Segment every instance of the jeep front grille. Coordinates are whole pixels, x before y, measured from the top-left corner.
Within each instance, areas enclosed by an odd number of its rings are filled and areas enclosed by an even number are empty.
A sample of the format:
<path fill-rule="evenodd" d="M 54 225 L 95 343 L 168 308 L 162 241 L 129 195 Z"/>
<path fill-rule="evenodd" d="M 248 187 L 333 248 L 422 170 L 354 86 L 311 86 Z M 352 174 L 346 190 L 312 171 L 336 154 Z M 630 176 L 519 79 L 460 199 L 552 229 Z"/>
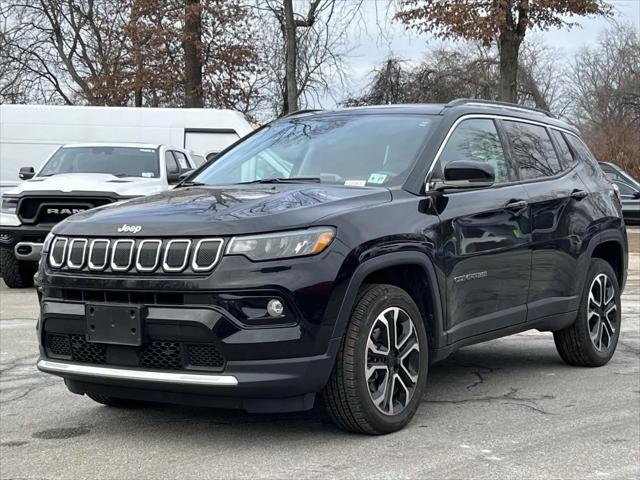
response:
<path fill-rule="evenodd" d="M 51 244 L 48 260 L 51 267 L 59 270 L 113 273 L 140 273 L 144 274 L 163 273 L 171 274 L 182 273 L 202 273 L 211 271 L 219 261 L 224 243 L 221 238 L 187 239 L 142 239 L 76 238 L 56 237 Z"/>

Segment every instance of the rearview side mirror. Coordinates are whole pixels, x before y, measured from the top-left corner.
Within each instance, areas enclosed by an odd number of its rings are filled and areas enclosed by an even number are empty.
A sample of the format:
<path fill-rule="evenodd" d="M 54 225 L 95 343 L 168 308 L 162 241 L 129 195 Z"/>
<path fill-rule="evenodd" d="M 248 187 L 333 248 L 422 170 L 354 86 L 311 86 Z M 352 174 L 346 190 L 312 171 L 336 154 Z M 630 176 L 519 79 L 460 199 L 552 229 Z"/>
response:
<path fill-rule="evenodd" d="M 636 191 L 635 193 L 634 191 L 633 198 L 636 199 L 640 199 L 640 191 Z"/>
<path fill-rule="evenodd" d="M 180 180 L 181 175 L 179 171 L 175 171 L 177 172 L 167 172 L 167 181 L 169 184 L 173 184 L 178 183 L 181 179 Z"/>
<path fill-rule="evenodd" d="M 461 160 L 448 163 L 444 169 L 444 180 L 437 181 L 435 185 L 436 190 L 457 189 L 484 188 L 492 186 L 495 182 L 495 169 L 489 164 L 484 162 L 476 161 Z"/>
<path fill-rule="evenodd" d="M 184 172 L 180 174 L 178 178 L 181 183 L 183 181 L 190 176 L 193 171 L 193 169 L 190 169 L 186 171 L 182 171 Z"/>
<path fill-rule="evenodd" d="M 21 167 L 19 171 L 19 178 L 23 180 L 27 180 L 32 178 L 35 176 L 35 172 L 34 167 Z"/>

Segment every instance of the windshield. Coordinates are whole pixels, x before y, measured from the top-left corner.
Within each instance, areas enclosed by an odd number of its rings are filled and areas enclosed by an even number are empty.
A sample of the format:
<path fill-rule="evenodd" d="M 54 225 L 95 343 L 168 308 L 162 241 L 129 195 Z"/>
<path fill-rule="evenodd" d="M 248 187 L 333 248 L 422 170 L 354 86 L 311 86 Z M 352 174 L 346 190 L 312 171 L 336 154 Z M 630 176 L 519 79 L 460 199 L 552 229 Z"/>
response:
<path fill-rule="evenodd" d="M 277 122 L 266 127 L 222 156 L 192 180 L 207 185 L 220 185 L 251 182 L 269 179 L 299 179 L 354 186 L 376 186 L 402 183 L 407 176 L 433 122 L 429 116 L 417 115 L 383 114 L 379 115 L 365 114 L 356 115 L 350 114 L 300 117 Z"/>
<path fill-rule="evenodd" d="M 112 174 L 119 177 L 136 177 L 155 178 L 159 177 L 159 169 L 158 150 L 154 148 L 96 146 L 92 147 L 73 147 L 61 148 L 52 156 L 37 176 L 48 176 L 66 173 L 99 173 Z"/>

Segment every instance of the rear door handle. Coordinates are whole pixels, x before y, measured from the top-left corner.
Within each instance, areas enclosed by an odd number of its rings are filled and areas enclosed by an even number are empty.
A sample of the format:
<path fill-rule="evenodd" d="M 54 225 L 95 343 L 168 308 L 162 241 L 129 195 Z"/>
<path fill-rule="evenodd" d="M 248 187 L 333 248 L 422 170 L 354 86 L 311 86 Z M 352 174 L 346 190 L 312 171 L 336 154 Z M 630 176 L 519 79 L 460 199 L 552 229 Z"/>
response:
<path fill-rule="evenodd" d="M 571 198 L 573 198 L 575 200 L 579 201 L 587 197 L 589 193 L 583 190 L 574 190 L 571 194 Z"/>
<path fill-rule="evenodd" d="M 518 201 L 513 201 L 507 204 L 505 208 L 509 210 L 516 211 L 520 211 L 524 209 L 528 206 L 528 202 L 524 200 L 520 200 Z"/>

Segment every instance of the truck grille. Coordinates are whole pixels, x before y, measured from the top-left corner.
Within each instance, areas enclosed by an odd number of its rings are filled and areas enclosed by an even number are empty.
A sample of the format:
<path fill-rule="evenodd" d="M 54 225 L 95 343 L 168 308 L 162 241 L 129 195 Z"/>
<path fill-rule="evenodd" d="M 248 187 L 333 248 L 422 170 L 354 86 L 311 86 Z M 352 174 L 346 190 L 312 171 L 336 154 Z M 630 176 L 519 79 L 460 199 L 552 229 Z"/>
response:
<path fill-rule="evenodd" d="M 169 340 L 156 340 L 147 345 L 140 347 L 126 347 L 87 342 L 84 335 L 74 334 L 46 333 L 45 342 L 47 357 L 69 360 L 79 363 L 107 365 L 108 352 L 110 348 L 126 349 L 128 361 L 121 363 L 113 362 L 114 365 L 136 366 L 148 369 L 173 370 L 183 370 L 221 369 L 225 363 L 225 359 L 214 344 L 200 343 L 191 343 Z M 135 361 L 130 361 L 131 357 Z"/>
<path fill-rule="evenodd" d="M 17 214 L 23 224 L 57 223 L 73 214 L 93 208 L 115 202 L 116 198 L 102 197 L 64 196 L 45 197 L 37 196 L 25 196 L 20 199 L 17 209 Z"/>
<path fill-rule="evenodd" d="M 144 274 L 161 273 L 179 273 L 183 272 L 200 273 L 211 271 L 219 261 L 223 248 L 223 240 L 219 238 L 160 240 L 162 239 L 117 239 L 99 238 L 95 239 L 56 237 L 51 244 L 49 255 L 49 264 L 52 268 L 64 270 L 115 273 L 140 273 Z"/>

